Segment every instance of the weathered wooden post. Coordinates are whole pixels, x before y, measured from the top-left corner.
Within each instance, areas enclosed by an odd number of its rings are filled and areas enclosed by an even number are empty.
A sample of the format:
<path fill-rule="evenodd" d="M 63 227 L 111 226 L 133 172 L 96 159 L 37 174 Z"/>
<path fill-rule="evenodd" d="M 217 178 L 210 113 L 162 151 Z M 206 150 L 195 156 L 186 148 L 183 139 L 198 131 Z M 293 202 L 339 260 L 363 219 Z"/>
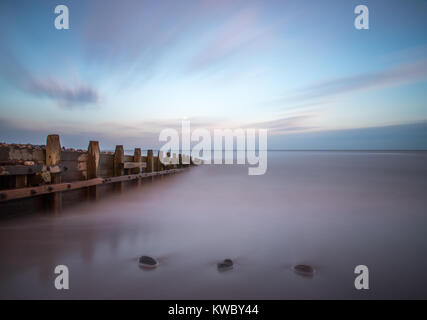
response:
<path fill-rule="evenodd" d="M 146 167 L 146 171 L 147 173 L 151 173 L 155 170 L 153 170 L 154 163 L 153 154 L 153 150 L 149 149 L 151 150 L 147 150 Z M 151 177 L 151 182 L 154 178 L 155 177 Z"/>
<path fill-rule="evenodd" d="M 147 153 L 147 165 L 146 172 L 150 172 L 149 173 L 153 172 L 153 150 L 148 150 Z"/>
<path fill-rule="evenodd" d="M 141 163 L 142 159 L 141 153 L 141 149 L 139 148 L 135 148 L 134 151 L 134 155 L 133 162 L 140 163 Z M 139 167 L 137 168 L 132 169 L 132 173 L 135 174 L 139 174 L 141 170 L 141 168 Z"/>
<path fill-rule="evenodd" d="M 117 145 L 115 150 L 114 157 L 114 176 L 121 176 L 124 174 L 124 170 L 123 166 L 124 162 L 124 152 L 123 145 Z M 122 182 L 118 182 L 116 183 L 116 187 L 115 189 L 120 192 L 124 191 L 123 190 L 123 184 Z"/>
<path fill-rule="evenodd" d="M 163 158 L 163 152 L 159 150 L 158 153 L 158 155 L 156 161 L 157 162 L 156 165 L 156 171 L 163 171 L 164 169 L 164 165 L 162 164 Z M 160 179 L 163 179 L 163 175 L 159 175 Z"/>
<path fill-rule="evenodd" d="M 163 153 L 162 151 L 158 151 L 157 161 L 156 170 L 157 171 L 161 171 L 163 170 L 163 166 L 162 161 L 161 163 L 163 157 Z"/>
<path fill-rule="evenodd" d="M 174 170 L 177 166 L 178 160 L 176 153 L 173 153 L 172 156 L 172 167 Z"/>
<path fill-rule="evenodd" d="M 166 154 L 166 160 L 168 164 L 165 167 L 166 171 L 167 170 L 171 169 L 171 154 L 172 153 L 168 152 Z"/>
<path fill-rule="evenodd" d="M 141 151 L 141 149 L 139 148 L 135 148 L 134 151 L 134 156 L 133 161 L 140 164 L 142 160 Z M 132 173 L 135 174 L 139 174 L 141 171 L 141 167 L 139 167 L 131 170 Z M 139 185 L 141 184 L 141 180 L 139 177 L 137 180 L 137 185 Z"/>
<path fill-rule="evenodd" d="M 97 141 L 90 141 L 89 144 L 88 148 L 87 163 L 87 178 L 88 180 L 93 179 L 98 177 L 98 170 L 99 166 L 100 154 L 99 142 Z M 98 190 L 96 185 L 94 186 L 88 187 L 87 191 L 88 197 L 88 199 L 93 200 L 98 200 Z"/>
<path fill-rule="evenodd" d="M 56 166 L 60 164 L 61 158 L 61 148 L 59 135 L 48 135 L 46 145 L 46 166 Z M 62 196 L 61 192 L 53 192 L 49 197 L 49 205 L 53 212 L 59 212 L 62 207 Z M 51 184 L 61 183 L 61 178 L 60 173 L 50 173 L 51 179 Z"/>
<path fill-rule="evenodd" d="M 186 167 L 187 159 L 187 155 L 183 154 L 181 160 L 182 158 L 182 167 Z"/>

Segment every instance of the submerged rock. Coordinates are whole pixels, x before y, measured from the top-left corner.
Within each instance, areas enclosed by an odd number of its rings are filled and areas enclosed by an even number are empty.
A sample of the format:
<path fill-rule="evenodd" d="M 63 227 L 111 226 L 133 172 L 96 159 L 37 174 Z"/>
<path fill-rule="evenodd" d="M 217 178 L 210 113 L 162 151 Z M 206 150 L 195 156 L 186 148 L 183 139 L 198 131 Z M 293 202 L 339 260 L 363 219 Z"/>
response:
<path fill-rule="evenodd" d="M 295 265 L 293 268 L 294 272 L 301 275 L 310 277 L 313 276 L 315 271 L 313 267 L 308 265 L 300 264 L 299 265 Z"/>
<path fill-rule="evenodd" d="M 138 261 L 139 261 L 139 266 L 143 268 L 156 268 L 159 264 L 157 260 L 151 257 L 147 256 L 141 256 Z"/>
<path fill-rule="evenodd" d="M 226 259 L 222 262 L 218 263 L 217 267 L 219 271 L 227 271 L 232 269 L 233 267 L 233 261 L 230 259 Z"/>

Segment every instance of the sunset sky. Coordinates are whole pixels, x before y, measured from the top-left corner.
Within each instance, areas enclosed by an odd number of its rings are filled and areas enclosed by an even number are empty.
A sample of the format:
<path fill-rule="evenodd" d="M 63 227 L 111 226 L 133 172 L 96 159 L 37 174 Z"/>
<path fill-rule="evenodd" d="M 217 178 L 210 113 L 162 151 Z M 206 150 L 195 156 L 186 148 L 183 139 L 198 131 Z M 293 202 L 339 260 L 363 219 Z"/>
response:
<path fill-rule="evenodd" d="M 43 143 L 47 133 L 61 133 L 62 143 L 69 147 L 85 147 L 90 139 L 100 140 L 101 148 L 111 148 L 118 143 L 126 147 L 157 147 L 160 129 L 179 126 L 182 118 L 190 119 L 193 127 L 220 128 L 268 128 L 270 133 L 269 146 L 275 149 L 321 149 L 325 148 L 364 149 L 427 149 L 427 0 L 327 1 L 284 0 L 276 1 L 226 0 L 96 1 L 62 0 L 48 1 L 2 0 L 0 7 L 0 141 L 23 143 Z M 356 30 L 354 26 L 354 8 L 361 3 L 367 5 L 370 12 L 370 30 Z M 67 5 L 70 11 L 70 30 L 57 30 L 54 26 L 54 8 L 61 3 Z"/>

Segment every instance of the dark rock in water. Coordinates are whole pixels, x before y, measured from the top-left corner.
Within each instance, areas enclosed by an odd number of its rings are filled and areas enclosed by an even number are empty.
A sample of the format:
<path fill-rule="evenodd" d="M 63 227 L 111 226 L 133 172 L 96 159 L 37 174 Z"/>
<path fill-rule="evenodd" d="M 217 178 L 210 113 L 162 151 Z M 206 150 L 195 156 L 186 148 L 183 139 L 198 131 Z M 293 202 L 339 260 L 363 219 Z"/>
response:
<path fill-rule="evenodd" d="M 225 259 L 225 260 L 217 265 L 219 271 L 225 271 L 229 270 L 233 268 L 233 261 L 230 259 Z"/>
<path fill-rule="evenodd" d="M 300 264 L 293 267 L 294 271 L 299 274 L 305 276 L 313 276 L 315 271 L 313 267 L 308 265 L 307 265 Z"/>
<path fill-rule="evenodd" d="M 156 268 L 159 264 L 157 260 L 151 257 L 147 256 L 141 256 L 139 259 L 139 263 L 140 267 L 149 268 Z"/>

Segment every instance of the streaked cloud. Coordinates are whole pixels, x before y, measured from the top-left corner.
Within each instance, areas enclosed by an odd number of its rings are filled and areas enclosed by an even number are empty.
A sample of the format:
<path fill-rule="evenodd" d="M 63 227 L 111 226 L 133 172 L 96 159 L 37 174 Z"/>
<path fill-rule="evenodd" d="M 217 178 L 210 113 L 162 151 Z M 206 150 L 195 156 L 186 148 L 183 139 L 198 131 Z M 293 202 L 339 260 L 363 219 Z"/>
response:
<path fill-rule="evenodd" d="M 287 128 L 292 129 L 286 134 L 274 134 L 270 136 L 268 142 L 269 150 L 287 149 L 300 150 L 354 150 L 358 149 L 385 150 L 427 150 L 427 121 L 422 121 L 403 124 L 352 129 L 315 131 L 306 132 L 292 131 L 293 123 L 303 123 L 304 118 L 299 119 L 285 119 L 276 123 L 253 123 L 252 127 L 256 126 L 262 128 L 269 126 L 273 128 Z M 102 150 L 113 149 L 116 144 L 123 144 L 126 150 L 135 147 L 151 148 L 156 149 L 161 145 L 158 141 L 158 132 L 146 132 L 142 135 L 135 134 L 132 130 L 121 135 L 115 135 L 116 129 L 124 129 L 120 125 L 116 125 L 111 131 L 109 127 L 107 132 L 103 130 L 103 125 L 95 125 L 90 128 L 86 127 L 80 127 L 76 124 L 68 123 L 56 124 L 58 127 L 50 127 L 34 122 L 14 121 L 10 119 L 0 118 L 0 137 L 10 143 L 24 143 L 45 144 L 46 134 L 60 133 L 62 145 L 67 147 L 82 148 L 87 148 L 89 140 L 100 140 Z"/>
<path fill-rule="evenodd" d="M 328 97 L 335 96 L 339 96 L 355 92 L 387 88 L 409 84 L 427 80 L 427 59 L 423 59 L 417 61 L 392 67 L 391 68 L 378 71 L 365 73 L 353 76 L 343 77 L 325 81 L 309 86 L 296 92 L 295 94 L 283 99 L 283 102 L 287 102 L 303 101 Z"/>
<path fill-rule="evenodd" d="M 280 119 L 262 122 L 252 123 L 244 127 L 249 128 L 259 128 L 268 129 L 270 134 L 280 134 L 292 132 L 299 132 L 316 129 L 316 127 L 306 124 L 315 116 L 311 114 L 309 115 L 301 115 L 286 117 Z"/>
<path fill-rule="evenodd" d="M 352 129 L 330 130 L 302 133 L 293 133 L 285 135 L 274 135 L 269 138 L 269 149 L 272 150 L 371 150 L 427 150 L 427 121 L 420 121 L 411 123 L 369 127 Z"/>
<path fill-rule="evenodd" d="M 49 98 L 58 102 L 59 106 L 66 108 L 85 107 L 90 104 L 95 104 L 99 101 L 99 96 L 98 92 L 86 85 L 80 84 L 75 87 L 71 87 L 54 79 L 50 79 L 45 81 L 37 80 L 32 80 L 28 87 L 29 91 L 36 95 Z"/>
<path fill-rule="evenodd" d="M 194 70 L 208 66 L 225 58 L 238 50 L 243 48 L 249 45 L 270 30 L 261 20 L 259 10 L 255 7 L 247 7 L 233 15 L 221 25 L 217 29 L 214 35 L 208 44 L 199 52 L 191 63 L 191 69 Z"/>
<path fill-rule="evenodd" d="M 42 78 L 34 74 L 26 67 L 10 52 L 6 49 L 0 49 L 0 77 L 2 77 L 11 85 L 27 93 L 40 97 L 44 97 L 56 102 L 59 107 L 69 109 L 77 107 L 82 108 L 92 104 L 96 104 L 99 99 L 99 93 L 93 88 L 88 85 L 75 81 L 71 84 L 59 80 L 53 77 L 48 77 Z"/>

